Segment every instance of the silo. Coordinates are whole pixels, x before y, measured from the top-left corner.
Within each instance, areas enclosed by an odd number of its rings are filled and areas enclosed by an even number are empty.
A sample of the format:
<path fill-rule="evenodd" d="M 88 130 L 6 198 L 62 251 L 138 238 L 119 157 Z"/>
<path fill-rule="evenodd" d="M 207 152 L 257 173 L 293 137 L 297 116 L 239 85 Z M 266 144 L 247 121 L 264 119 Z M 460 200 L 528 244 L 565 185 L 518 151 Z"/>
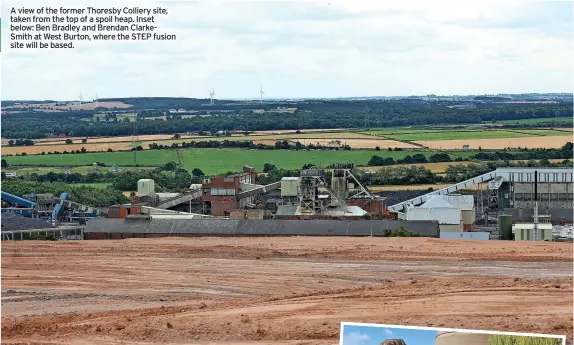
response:
<path fill-rule="evenodd" d="M 489 345 L 489 334 L 464 333 L 458 332 L 439 332 L 435 340 L 435 345 Z"/>
<path fill-rule="evenodd" d="M 499 224 L 500 231 L 502 238 L 502 240 L 512 240 L 512 216 L 510 215 L 500 215 L 498 220 Z"/>

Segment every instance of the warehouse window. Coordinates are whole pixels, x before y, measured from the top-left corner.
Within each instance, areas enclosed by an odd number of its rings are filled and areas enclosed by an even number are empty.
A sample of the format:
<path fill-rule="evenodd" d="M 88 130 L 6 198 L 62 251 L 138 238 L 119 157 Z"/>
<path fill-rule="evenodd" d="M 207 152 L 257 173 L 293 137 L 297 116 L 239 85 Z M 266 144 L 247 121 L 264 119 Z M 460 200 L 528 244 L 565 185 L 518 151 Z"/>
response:
<path fill-rule="evenodd" d="M 522 200 L 523 194 L 521 193 L 516 193 L 515 195 L 515 199 L 518 200 Z"/>

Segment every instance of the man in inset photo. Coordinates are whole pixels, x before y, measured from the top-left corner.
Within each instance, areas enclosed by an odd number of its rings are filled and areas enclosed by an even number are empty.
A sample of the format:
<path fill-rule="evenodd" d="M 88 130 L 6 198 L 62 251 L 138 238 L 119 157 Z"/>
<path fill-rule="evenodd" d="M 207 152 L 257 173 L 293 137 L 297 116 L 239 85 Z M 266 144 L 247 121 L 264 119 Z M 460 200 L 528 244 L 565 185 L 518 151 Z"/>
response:
<path fill-rule="evenodd" d="M 380 345 L 406 345 L 406 343 L 401 339 L 388 339 L 380 343 Z"/>

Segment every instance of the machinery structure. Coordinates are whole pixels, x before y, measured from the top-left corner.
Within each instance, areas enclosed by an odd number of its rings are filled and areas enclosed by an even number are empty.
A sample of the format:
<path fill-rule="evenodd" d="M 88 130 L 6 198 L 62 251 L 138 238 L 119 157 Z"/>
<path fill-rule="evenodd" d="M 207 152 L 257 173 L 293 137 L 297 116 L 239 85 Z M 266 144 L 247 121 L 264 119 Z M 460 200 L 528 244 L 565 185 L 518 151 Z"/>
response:
<path fill-rule="evenodd" d="M 92 207 L 68 200 L 70 193 L 61 193 L 59 197 L 49 194 L 33 194 L 22 196 L 17 196 L 3 191 L 1 193 L 2 205 L 1 213 L 12 213 L 19 214 L 25 217 L 43 219 L 50 222 L 52 226 L 56 226 L 58 222 L 84 222 L 88 219 L 107 215 L 107 210 Z"/>
<path fill-rule="evenodd" d="M 375 218 L 383 214 L 384 203 L 385 199 L 376 197 L 360 184 L 357 178 L 352 174 L 353 164 L 338 164 L 332 167 L 330 186 L 325 180 L 326 171 L 322 169 L 305 169 L 300 171 L 300 177 L 283 177 L 281 188 L 281 203 L 275 215 L 276 219 L 323 219 L 356 220 L 368 218 Z"/>

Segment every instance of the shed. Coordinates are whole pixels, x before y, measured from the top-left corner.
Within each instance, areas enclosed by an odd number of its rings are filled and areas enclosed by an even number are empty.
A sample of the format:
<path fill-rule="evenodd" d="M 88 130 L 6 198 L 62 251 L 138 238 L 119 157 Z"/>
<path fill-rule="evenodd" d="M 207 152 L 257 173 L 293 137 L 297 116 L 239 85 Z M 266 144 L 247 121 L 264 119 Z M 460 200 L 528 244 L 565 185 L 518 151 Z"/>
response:
<path fill-rule="evenodd" d="M 528 240 L 534 240 L 534 223 L 519 223 L 513 225 L 513 231 L 515 235 L 515 241 Z M 539 232 L 538 237 L 540 241 L 552 241 L 553 237 L 552 233 L 553 227 L 551 223 L 539 223 L 538 228 Z"/>
<path fill-rule="evenodd" d="M 439 226 L 440 232 L 459 232 L 463 231 L 462 214 L 460 207 L 451 204 L 439 196 L 433 196 L 425 203 L 418 207 L 410 207 L 407 212 L 407 220 L 435 220 L 439 222 Z"/>

